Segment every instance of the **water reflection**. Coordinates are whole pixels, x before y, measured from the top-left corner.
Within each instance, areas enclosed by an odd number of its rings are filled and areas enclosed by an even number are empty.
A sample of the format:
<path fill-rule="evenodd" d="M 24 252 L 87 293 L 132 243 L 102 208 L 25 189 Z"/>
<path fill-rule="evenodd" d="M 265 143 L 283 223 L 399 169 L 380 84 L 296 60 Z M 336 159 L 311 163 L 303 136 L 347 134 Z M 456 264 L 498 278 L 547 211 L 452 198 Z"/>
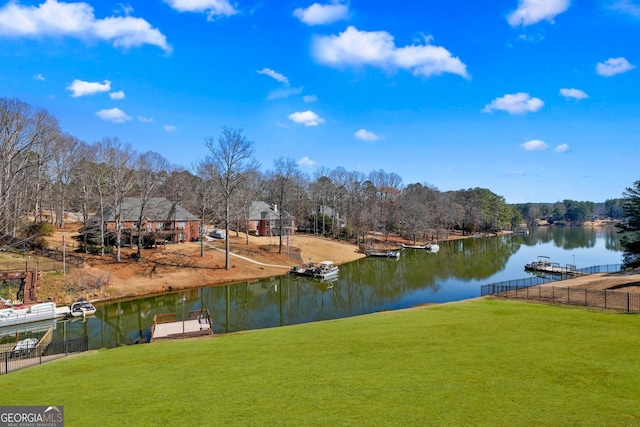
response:
<path fill-rule="evenodd" d="M 126 300 L 100 305 L 95 316 L 68 322 L 63 332 L 70 338 L 88 335 L 90 348 L 106 348 L 149 341 L 154 314 L 176 313 L 179 321 L 191 310 L 209 309 L 215 333 L 222 333 L 303 323 L 352 316 L 384 310 L 402 308 L 426 303 L 451 301 L 479 296 L 481 284 L 525 277 L 523 265 L 539 255 L 548 255 L 562 263 L 577 259 L 584 262 L 580 267 L 595 265 L 619 263 L 621 253 L 618 236 L 612 228 L 602 229 L 550 227 L 532 230 L 529 235 L 509 235 L 500 237 L 480 238 L 443 242 L 438 253 L 432 254 L 424 250 L 404 249 L 399 260 L 383 258 L 366 258 L 340 267 L 339 279 L 329 282 L 322 282 L 316 279 L 287 275 L 266 280 L 238 283 L 232 285 L 194 289 L 144 298 Z M 62 328 L 57 327 L 55 334 L 63 334 Z M 179 301 L 185 296 L 184 305 Z"/>

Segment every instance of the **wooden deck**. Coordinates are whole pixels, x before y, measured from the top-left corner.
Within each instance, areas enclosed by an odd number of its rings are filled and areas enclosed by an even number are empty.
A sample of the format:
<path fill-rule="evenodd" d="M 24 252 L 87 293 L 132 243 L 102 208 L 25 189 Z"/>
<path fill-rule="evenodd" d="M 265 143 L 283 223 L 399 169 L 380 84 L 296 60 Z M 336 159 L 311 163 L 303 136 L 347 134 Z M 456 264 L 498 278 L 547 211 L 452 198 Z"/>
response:
<path fill-rule="evenodd" d="M 151 341 L 162 339 L 173 339 L 193 337 L 208 335 L 213 335 L 213 330 L 208 310 L 200 310 L 190 311 L 188 318 L 183 321 L 177 321 L 175 313 L 162 314 L 154 316 Z"/>

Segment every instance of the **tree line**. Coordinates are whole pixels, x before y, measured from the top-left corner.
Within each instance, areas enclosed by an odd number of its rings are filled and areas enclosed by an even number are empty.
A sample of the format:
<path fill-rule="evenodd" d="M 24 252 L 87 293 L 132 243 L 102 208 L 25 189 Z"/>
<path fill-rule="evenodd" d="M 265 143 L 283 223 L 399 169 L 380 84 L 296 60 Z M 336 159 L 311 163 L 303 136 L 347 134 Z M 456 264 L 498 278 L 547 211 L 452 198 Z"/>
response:
<path fill-rule="evenodd" d="M 106 211 L 116 214 L 116 230 L 114 234 L 116 256 L 119 261 L 122 226 L 119 215 L 125 197 L 138 197 L 140 201 L 140 224 L 144 214 L 145 206 L 151 197 L 163 197 L 184 207 L 202 220 L 203 225 L 213 223 L 225 227 L 227 232 L 245 232 L 251 201 L 261 200 L 277 207 L 282 225 L 283 214 L 291 214 L 300 230 L 361 243 L 373 233 L 382 237 L 397 233 L 415 242 L 441 239 L 453 230 L 468 234 L 506 230 L 542 217 L 579 223 L 594 213 L 594 203 L 565 200 L 552 205 L 544 204 L 508 205 L 503 197 L 481 187 L 444 192 L 427 183 L 404 184 L 399 174 L 378 170 L 366 174 L 341 168 L 319 168 L 311 174 L 301 171 L 294 159 L 280 157 L 263 172 L 253 153 L 253 144 L 240 129 L 223 128 L 217 137 L 206 137 L 203 142 L 203 158 L 189 169 L 173 166 L 161 155 L 152 151 L 140 153 L 116 137 L 107 137 L 92 143 L 87 143 L 62 131 L 56 119 L 45 110 L 33 108 L 20 100 L 2 98 L 0 102 L 0 235 L 4 244 L 25 236 L 29 223 L 46 222 L 62 228 L 67 212 L 75 212 L 86 224 L 94 214 L 103 219 Z M 281 228 L 279 245 L 281 251 L 283 233 Z M 102 243 L 107 230 L 101 229 Z"/>

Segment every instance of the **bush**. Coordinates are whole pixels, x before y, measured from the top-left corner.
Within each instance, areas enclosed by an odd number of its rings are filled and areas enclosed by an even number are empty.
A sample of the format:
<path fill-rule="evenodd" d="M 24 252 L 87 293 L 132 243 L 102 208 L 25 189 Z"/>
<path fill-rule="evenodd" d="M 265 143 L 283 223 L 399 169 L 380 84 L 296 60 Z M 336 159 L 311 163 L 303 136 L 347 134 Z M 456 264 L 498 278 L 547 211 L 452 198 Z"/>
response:
<path fill-rule="evenodd" d="M 89 254 L 96 255 L 100 255 L 101 253 L 101 249 L 102 247 L 98 245 L 88 245 L 87 247 L 87 251 Z M 113 252 L 113 247 L 111 246 L 105 246 L 104 249 L 104 254 L 112 254 Z M 79 248 L 79 252 L 83 252 L 85 248 Z"/>
<path fill-rule="evenodd" d="M 43 237 L 47 236 L 49 237 L 54 235 L 54 229 L 51 223 L 45 222 L 35 222 L 37 223 L 32 223 L 27 226 L 24 231 L 26 237 Z"/>
<path fill-rule="evenodd" d="M 34 238 L 33 243 L 34 248 L 39 249 L 48 249 L 49 245 L 49 243 L 43 236 L 39 236 Z"/>

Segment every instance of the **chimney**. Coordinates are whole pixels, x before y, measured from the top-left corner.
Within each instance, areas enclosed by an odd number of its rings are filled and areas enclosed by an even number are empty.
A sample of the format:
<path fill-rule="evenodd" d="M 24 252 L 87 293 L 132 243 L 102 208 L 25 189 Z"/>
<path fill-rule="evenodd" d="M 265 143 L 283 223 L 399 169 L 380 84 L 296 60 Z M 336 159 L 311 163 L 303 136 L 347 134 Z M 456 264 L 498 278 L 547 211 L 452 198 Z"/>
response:
<path fill-rule="evenodd" d="M 277 204 L 274 204 L 273 207 L 274 212 L 278 212 L 278 208 Z"/>

